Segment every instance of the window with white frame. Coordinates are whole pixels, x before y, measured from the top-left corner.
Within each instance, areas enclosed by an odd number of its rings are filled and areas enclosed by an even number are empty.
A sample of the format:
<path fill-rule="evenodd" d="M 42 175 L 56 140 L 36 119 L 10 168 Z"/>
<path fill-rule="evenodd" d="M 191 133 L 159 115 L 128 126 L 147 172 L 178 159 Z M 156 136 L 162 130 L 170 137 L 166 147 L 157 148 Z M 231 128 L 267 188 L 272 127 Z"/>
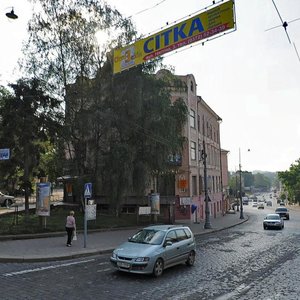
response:
<path fill-rule="evenodd" d="M 196 143 L 192 141 L 191 142 L 191 148 L 190 150 L 191 160 L 196 160 Z"/>
<path fill-rule="evenodd" d="M 195 124 L 196 126 L 195 121 L 196 123 L 195 118 L 195 111 L 192 109 L 190 109 L 190 126 L 194 128 L 195 128 Z"/>

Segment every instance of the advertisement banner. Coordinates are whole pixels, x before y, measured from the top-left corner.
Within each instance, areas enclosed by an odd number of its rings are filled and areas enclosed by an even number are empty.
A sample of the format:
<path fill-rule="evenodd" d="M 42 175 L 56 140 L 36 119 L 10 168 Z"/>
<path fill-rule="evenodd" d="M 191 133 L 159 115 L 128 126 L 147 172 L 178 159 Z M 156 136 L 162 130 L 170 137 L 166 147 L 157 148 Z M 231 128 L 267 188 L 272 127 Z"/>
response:
<path fill-rule="evenodd" d="M 146 206 L 148 207 L 139 207 L 139 211 L 138 214 L 141 215 L 150 215 L 151 213 L 151 207 L 149 206 L 150 207 Z"/>
<path fill-rule="evenodd" d="M 150 197 L 151 207 L 151 214 L 158 215 L 160 214 L 160 195 L 157 193 L 153 193 L 153 195 L 152 193 Z"/>
<path fill-rule="evenodd" d="M 36 202 L 36 214 L 40 216 L 50 216 L 50 203 L 51 187 L 51 183 L 47 182 L 48 183 L 37 183 Z"/>
<path fill-rule="evenodd" d="M 95 204 L 88 204 L 90 205 L 86 205 L 87 220 L 96 220 L 97 205 Z"/>
<path fill-rule="evenodd" d="M 180 205 L 191 205 L 192 203 L 192 198 L 190 197 L 180 197 Z"/>
<path fill-rule="evenodd" d="M 137 41 L 130 45 L 120 48 L 114 50 L 114 66 L 113 70 L 114 74 L 130 68 L 167 53 L 199 41 L 204 40 L 216 35 L 224 32 L 235 27 L 234 16 L 234 4 L 233 0 L 231 0 L 217 6 L 170 27 L 148 37 Z"/>

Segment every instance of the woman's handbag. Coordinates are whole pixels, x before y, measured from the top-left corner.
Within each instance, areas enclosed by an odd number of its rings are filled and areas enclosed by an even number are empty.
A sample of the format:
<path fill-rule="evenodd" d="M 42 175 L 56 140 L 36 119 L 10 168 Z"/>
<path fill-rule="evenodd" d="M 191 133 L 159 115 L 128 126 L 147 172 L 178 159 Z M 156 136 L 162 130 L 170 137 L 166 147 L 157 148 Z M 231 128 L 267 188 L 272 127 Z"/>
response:
<path fill-rule="evenodd" d="M 73 239 L 71 240 L 76 241 L 77 241 L 77 235 L 76 230 L 74 230 Z"/>

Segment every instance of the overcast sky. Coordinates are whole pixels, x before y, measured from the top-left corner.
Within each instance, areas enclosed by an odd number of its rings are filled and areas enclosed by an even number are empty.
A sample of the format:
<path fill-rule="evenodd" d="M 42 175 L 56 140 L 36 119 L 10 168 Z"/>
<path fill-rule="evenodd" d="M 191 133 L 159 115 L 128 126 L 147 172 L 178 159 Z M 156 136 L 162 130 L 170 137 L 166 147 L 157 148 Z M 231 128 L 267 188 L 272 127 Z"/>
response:
<path fill-rule="evenodd" d="M 242 170 L 283 171 L 289 169 L 290 165 L 300 158 L 300 64 L 293 44 L 294 42 L 300 55 L 300 20 L 290 23 L 287 30 L 292 42 L 290 45 L 282 26 L 265 32 L 265 30 L 281 24 L 280 19 L 271 0 L 236 0 L 237 30 L 205 44 L 192 47 L 180 52 L 166 55 L 164 63 L 174 66 L 176 75 L 194 74 L 197 84 L 197 92 L 223 120 L 221 124 L 221 148 L 231 151 L 228 155 L 229 169 L 233 171 L 239 167 L 239 148 L 241 153 Z M 139 32 L 145 36 L 177 20 L 199 11 L 213 2 L 205 0 L 107 0 L 109 4 L 117 9 L 125 16 L 131 17 Z M 18 75 L 13 71 L 20 54 L 21 42 L 26 36 L 26 25 L 31 13 L 30 5 L 24 0 L 2 0 L 0 4 L 0 37 L 1 41 L 0 54 L 0 84 L 4 85 Z M 274 0 L 283 20 L 288 22 L 300 17 L 300 0 Z M 15 13 L 19 15 L 19 19 L 12 21 L 7 19 L 4 14 L 11 9 L 10 5 L 14 5 Z"/>

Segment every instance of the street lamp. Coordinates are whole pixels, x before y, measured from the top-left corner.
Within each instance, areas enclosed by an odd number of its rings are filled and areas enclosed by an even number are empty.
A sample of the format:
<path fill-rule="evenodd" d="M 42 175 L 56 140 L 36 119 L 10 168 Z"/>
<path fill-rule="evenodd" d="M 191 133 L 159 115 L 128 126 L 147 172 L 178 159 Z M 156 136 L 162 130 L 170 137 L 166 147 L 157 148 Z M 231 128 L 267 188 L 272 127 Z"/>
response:
<path fill-rule="evenodd" d="M 240 219 L 244 219 L 243 211 L 242 194 L 242 178 L 241 161 L 241 152 L 239 147 L 239 170 L 240 186 Z M 248 149 L 248 153 L 250 150 L 251 149 Z"/>
<path fill-rule="evenodd" d="M 12 10 L 10 12 L 6 13 L 6 16 L 11 19 L 16 19 L 19 17 L 14 13 L 14 9 L 12 7 Z"/>
<path fill-rule="evenodd" d="M 207 155 L 206 153 L 205 142 L 203 138 L 203 149 L 201 155 L 203 160 L 204 170 L 204 181 L 205 199 L 205 220 L 204 229 L 211 229 L 212 227 L 211 223 L 210 222 L 210 217 L 209 200 L 207 182 L 207 168 L 206 161 Z"/>
<path fill-rule="evenodd" d="M 235 175 L 236 181 L 236 185 L 235 200 L 237 208 L 237 212 L 239 212 L 239 196 L 238 191 L 239 189 L 240 191 L 240 187 L 238 190 L 238 176 L 237 175 L 238 171 L 234 171 L 236 172 L 236 177 Z"/>

